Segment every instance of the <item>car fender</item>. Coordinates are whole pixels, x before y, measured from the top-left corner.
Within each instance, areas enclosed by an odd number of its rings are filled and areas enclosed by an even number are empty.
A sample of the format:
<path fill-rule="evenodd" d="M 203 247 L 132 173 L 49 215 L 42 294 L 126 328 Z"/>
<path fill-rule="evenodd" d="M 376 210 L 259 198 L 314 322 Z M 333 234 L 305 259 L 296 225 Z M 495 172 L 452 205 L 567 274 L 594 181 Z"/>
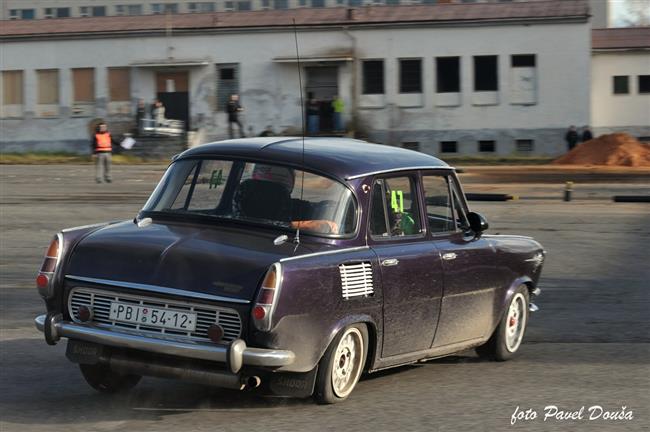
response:
<path fill-rule="evenodd" d="M 372 365 L 377 357 L 381 347 L 380 342 L 378 327 L 374 319 L 369 314 L 355 314 L 353 315 L 349 315 L 335 322 L 330 331 L 327 343 L 321 351 L 319 359 L 321 359 L 332 342 L 341 331 L 352 324 L 366 324 L 368 327 L 368 358 L 371 359 L 369 364 Z M 371 353 L 370 347 L 374 348 Z"/>
<path fill-rule="evenodd" d="M 514 294 L 518 287 L 522 285 L 526 285 L 530 291 L 533 285 L 533 282 L 531 278 L 527 276 L 520 276 L 513 280 L 506 291 L 501 304 L 497 318 L 498 316 L 497 324 L 501 319 L 506 310 L 506 309 L 514 295 Z"/>

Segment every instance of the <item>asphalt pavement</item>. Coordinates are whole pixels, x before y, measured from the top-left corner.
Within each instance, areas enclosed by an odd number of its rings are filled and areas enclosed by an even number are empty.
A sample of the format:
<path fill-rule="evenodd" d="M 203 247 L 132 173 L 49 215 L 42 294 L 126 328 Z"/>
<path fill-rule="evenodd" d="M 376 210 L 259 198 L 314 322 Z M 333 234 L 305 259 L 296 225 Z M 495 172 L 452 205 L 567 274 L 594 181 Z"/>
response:
<path fill-rule="evenodd" d="M 58 229 L 108 220 L 131 219 L 142 206 L 164 169 L 164 165 L 114 166 L 114 183 L 96 185 L 92 165 L 5 165 L 0 167 L 0 431 L 327 431 L 331 430 L 378 431 L 650 431 L 650 203 L 611 203 L 613 194 L 650 194 L 650 181 L 646 174 L 613 177 L 615 173 L 578 177 L 572 202 L 561 202 L 563 185 L 577 174 L 559 169 L 548 175 L 521 170 L 467 169 L 462 177 L 466 192 L 497 192 L 518 195 L 519 200 L 498 203 L 474 202 L 471 207 L 487 216 L 491 226 L 489 232 L 533 235 L 549 252 L 541 283 L 540 311 L 533 315 L 518 359 L 502 363 L 481 361 L 471 352 L 430 362 L 373 374 L 361 380 L 348 402 L 331 406 L 318 406 L 308 399 L 263 398 L 252 392 L 236 392 L 146 377 L 132 392 L 114 397 L 97 394 L 85 384 L 76 366 L 64 359 L 65 343 L 49 348 L 33 326 L 33 317 L 45 310 L 32 282 L 48 243 Z"/>

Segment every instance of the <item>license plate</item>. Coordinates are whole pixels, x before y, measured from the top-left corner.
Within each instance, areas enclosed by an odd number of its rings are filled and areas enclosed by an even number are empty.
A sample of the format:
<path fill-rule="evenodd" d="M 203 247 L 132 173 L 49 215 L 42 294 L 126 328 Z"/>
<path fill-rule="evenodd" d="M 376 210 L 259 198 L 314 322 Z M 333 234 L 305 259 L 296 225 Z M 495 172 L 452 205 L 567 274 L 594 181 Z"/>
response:
<path fill-rule="evenodd" d="M 115 302 L 112 301 L 109 314 L 110 320 L 175 330 L 190 331 L 194 331 L 196 327 L 196 314 L 171 309 L 157 308 L 146 306 Z"/>

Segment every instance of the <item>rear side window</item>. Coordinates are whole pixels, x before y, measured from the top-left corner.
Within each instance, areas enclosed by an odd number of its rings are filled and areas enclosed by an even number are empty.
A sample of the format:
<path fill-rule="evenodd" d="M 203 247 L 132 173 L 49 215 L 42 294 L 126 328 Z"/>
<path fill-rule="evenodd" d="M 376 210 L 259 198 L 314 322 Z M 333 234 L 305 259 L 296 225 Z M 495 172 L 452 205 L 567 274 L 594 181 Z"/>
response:
<path fill-rule="evenodd" d="M 421 227 L 416 189 L 414 180 L 409 176 L 403 176 L 376 180 L 373 186 L 370 219 L 370 232 L 373 237 L 388 238 L 418 235 L 422 232 Z"/>
<path fill-rule="evenodd" d="M 433 233 L 449 232 L 455 230 L 455 225 L 448 181 L 446 176 L 432 175 L 426 175 L 422 177 L 427 213 L 427 222 L 429 230 Z"/>

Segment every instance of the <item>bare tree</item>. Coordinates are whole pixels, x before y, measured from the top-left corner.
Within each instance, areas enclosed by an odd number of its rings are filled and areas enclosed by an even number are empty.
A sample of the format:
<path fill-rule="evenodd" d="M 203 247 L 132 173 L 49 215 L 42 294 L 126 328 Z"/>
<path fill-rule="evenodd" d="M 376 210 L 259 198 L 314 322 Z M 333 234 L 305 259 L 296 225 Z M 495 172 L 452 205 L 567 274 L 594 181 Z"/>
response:
<path fill-rule="evenodd" d="M 624 26 L 636 27 L 639 26 L 650 26 L 650 0 L 625 0 L 625 5 L 624 7 L 625 15 L 622 20 Z"/>

